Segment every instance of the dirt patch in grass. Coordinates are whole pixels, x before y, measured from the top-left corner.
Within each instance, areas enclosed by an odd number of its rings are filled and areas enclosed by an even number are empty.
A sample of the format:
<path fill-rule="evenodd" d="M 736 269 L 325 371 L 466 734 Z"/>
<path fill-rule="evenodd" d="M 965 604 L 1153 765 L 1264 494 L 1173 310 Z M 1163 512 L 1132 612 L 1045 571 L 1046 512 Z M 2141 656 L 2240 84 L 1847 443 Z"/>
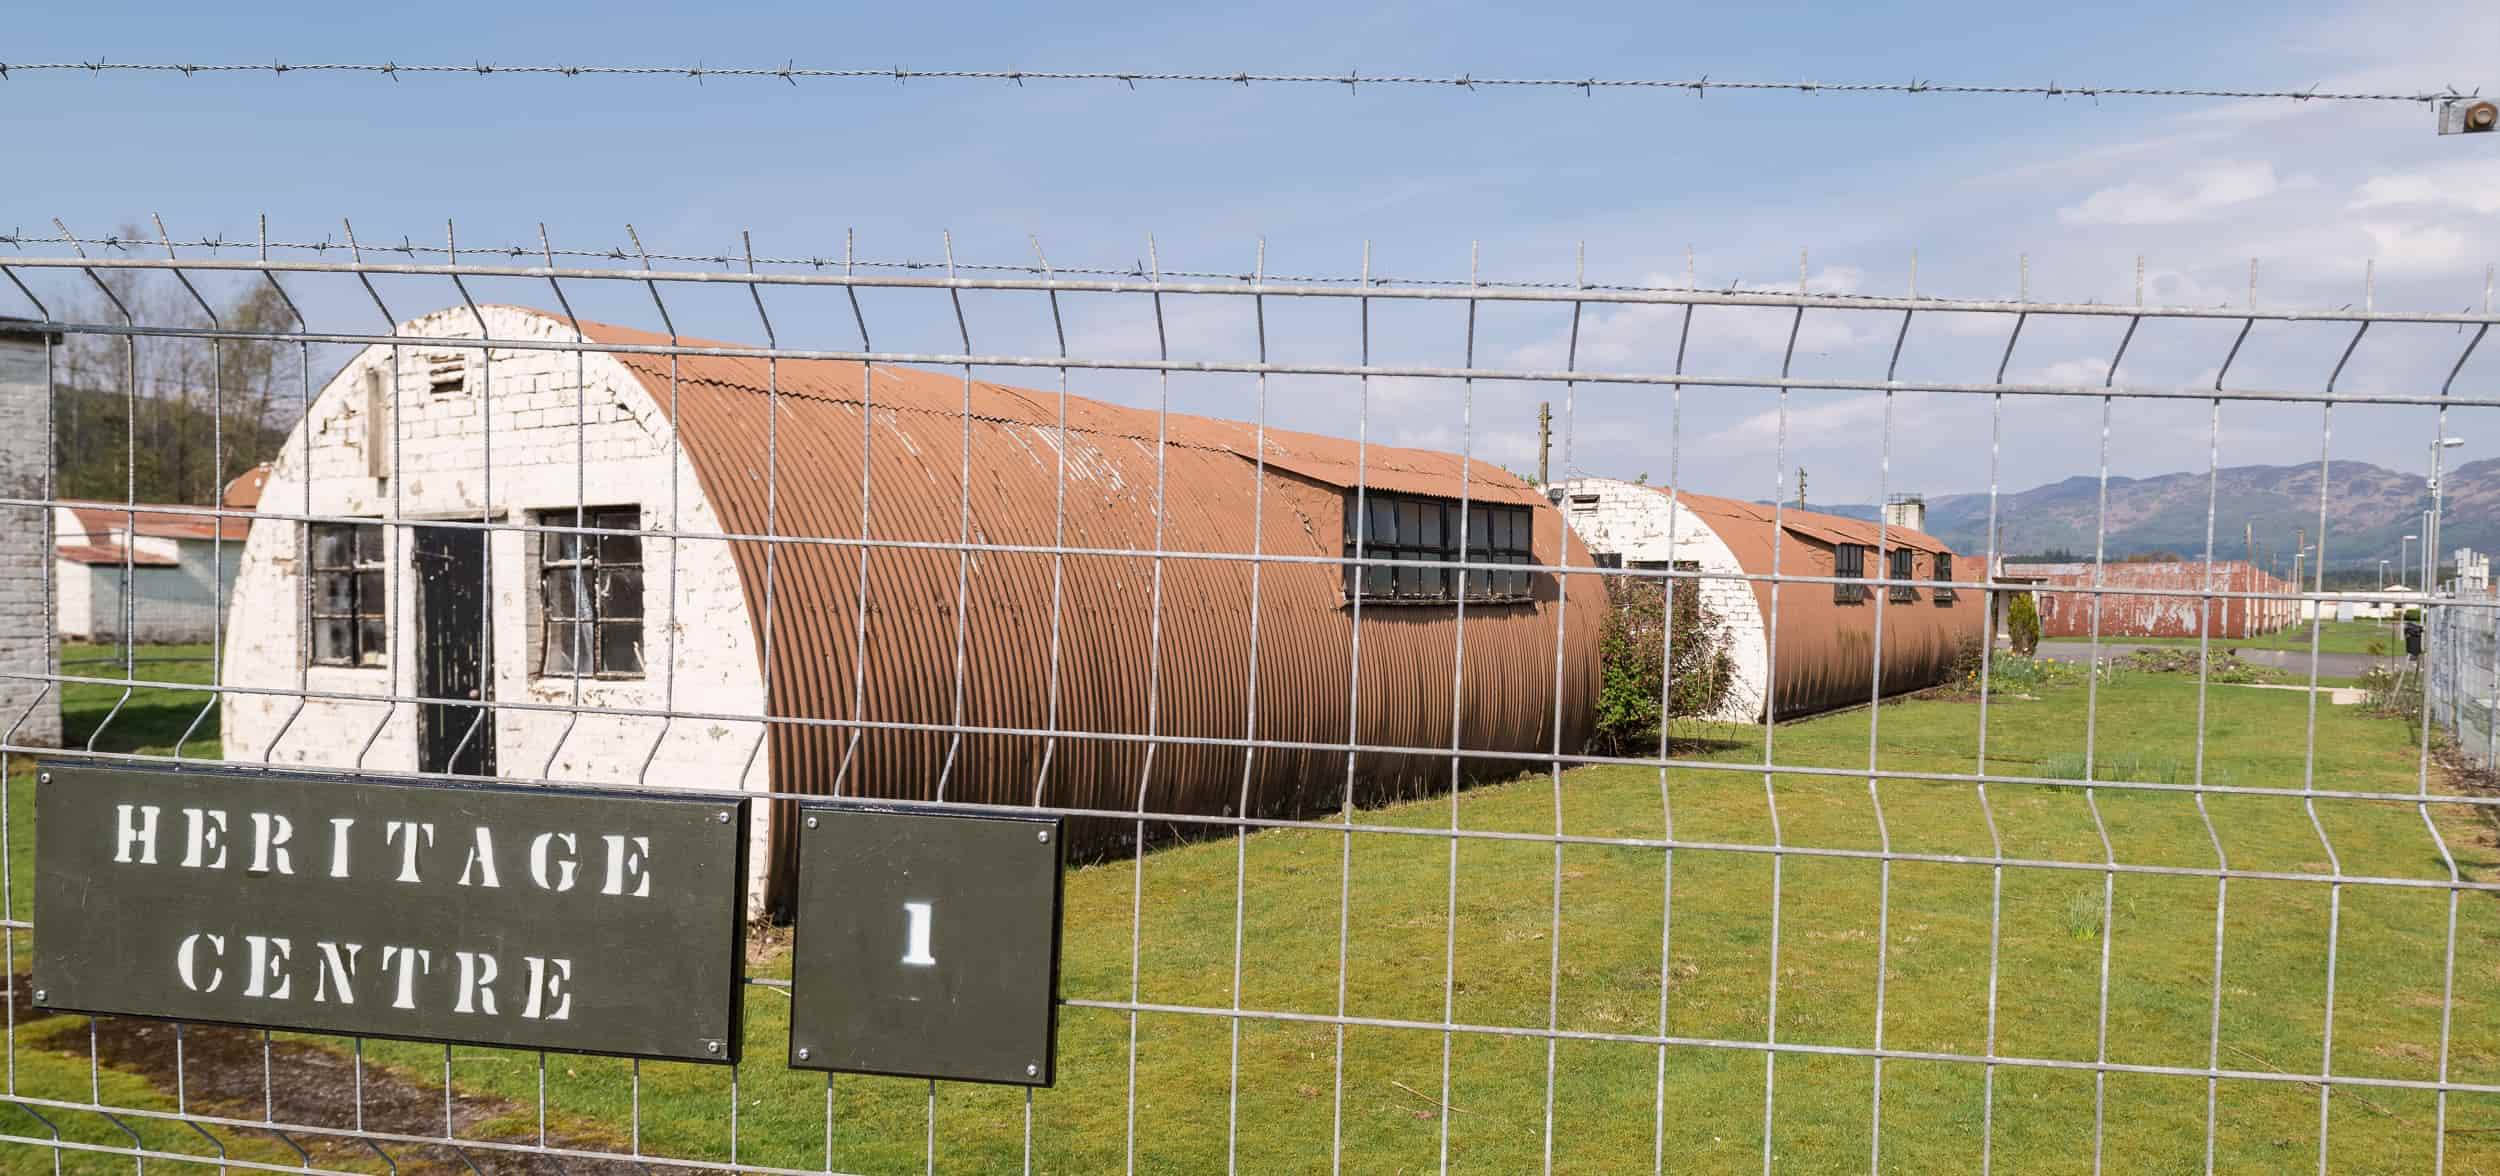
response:
<path fill-rule="evenodd" d="M 180 1027 L 180 1087 L 186 1108 L 204 1114 L 353 1130 L 359 1102 L 366 1131 L 425 1136 L 443 1136 L 447 1105 L 443 1085 L 412 1080 L 373 1065 L 364 1066 L 360 1100 L 353 1057 L 309 1042 L 265 1039 L 259 1030 L 193 1024 Z M 170 1022 L 110 1017 L 89 1019 L 67 1017 L 32 1044 L 59 1053 L 83 1056 L 92 1048 L 102 1065 L 143 1077 L 170 1097 L 177 1091 L 177 1026 Z M 683 1170 L 619 1160 L 564 1158 L 444 1144 L 382 1143 L 400 1176 L 442 1176 L 474 1170 L 487 1176 L 666 1176 Z M 331 1135 L 210 1126 L 212 1135 L 259 1138 L 302 1149 L 318 1167 L 384 1170 L 372 1149 L 359 1139 Z M 489 1138 L 498 1133 L 486 1125 L 519 1121 L 535 1127 L 535 1108 L 454 1087 L 447 1107 L 454 1138 Z M 619 1141 L 550 1125 L 546 1142 L 553 1148 L 619 1151 Z M 14 997 L 20 1024 L 35 1018 L 27 976 L 17 976 Z"/>

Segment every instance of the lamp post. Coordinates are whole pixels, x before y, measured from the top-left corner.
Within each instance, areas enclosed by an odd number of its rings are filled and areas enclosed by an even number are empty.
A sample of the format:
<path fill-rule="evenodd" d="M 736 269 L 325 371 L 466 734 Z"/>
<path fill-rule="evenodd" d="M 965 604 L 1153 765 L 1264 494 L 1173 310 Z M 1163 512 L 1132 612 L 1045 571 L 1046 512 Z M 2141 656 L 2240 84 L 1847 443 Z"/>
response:
<path fill-rule="evenodd" d="M 2438 567 L 2438 530 L 2443 493 L 2441 482 L 2441 467 L 2445 450 L 2462 446 L 2465 442 L 2460 438 L 2442 436 L 2430 444 L 2431 458 L 2430 488 L 2432 497 L 2432 505 L 2424 535 L 2427 571 L 2425 578 L 2425 591 L 2435 591 Z"/>
<path fill-rule="evenodd" d="M 2420 537 L 2413 533 L 2404 534 L 2400 546 L 2400 559 L 2398 565 L 2399 569 L 2410 573 L 2415 570 L 2411 562 L 2410 549 L 2411 543 Z"/>

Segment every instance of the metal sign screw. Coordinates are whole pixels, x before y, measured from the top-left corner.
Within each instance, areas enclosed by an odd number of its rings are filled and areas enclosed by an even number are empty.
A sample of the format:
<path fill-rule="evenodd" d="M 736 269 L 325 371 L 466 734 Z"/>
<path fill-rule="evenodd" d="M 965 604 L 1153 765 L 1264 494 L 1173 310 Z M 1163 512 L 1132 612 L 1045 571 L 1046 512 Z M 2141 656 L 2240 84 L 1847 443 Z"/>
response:
<path fill-rule="evenodd" d="M 1048 829 L 1037 830 L 1037 841 L 1044 843 L 1050 842 L 1050 833 Z"/>
<path fill-rule="evenodd" d="M 717 822 L 725 824 L 731 822 L 731 813 L 725 810 L 717 813 Z"/>
<path fill-rule="evenodd" d="M 34 1001 L 39 1004 L 44 1002 L 47 998 L 47 994 L 45 990 L 35 990 L 33 994 Z"/>
<path fill-rule="evenodd" d="M 810 816 L 805 819 L 805 826 L 809 828 L 814 828 L 818 826 L 818 818 L 814 816 Z"/>
<path fill-rule="evenodd" d="M 1025 1069 L 1027 1076 L 1032 1077 L 1038 1077 L 1039 1071 L 1039 1067 L 1037 1063 L 1028 1063 Z"/>
<path fill-rule="evenodd" d="M 796 1050 L 796 1056 L 798 1060 L 804 1061 L 809 1059 L 811 1055 L 810 1049 L 806 1047 L 801 1047 Z"/>
<path fill-rule="evenodd" d="M 48 772 L 42 772 L 38 774 L 38 784 L 50 784 L 52 781 L 52 775 Z"/>
<path fill-rule="evenodd" d="M 716 1055 L 721 1052 L 722 1043 L 717 1040 L 709 1040 L 705 1042 L 705 1050 L 707 1054 L 712 1054 Z"/>

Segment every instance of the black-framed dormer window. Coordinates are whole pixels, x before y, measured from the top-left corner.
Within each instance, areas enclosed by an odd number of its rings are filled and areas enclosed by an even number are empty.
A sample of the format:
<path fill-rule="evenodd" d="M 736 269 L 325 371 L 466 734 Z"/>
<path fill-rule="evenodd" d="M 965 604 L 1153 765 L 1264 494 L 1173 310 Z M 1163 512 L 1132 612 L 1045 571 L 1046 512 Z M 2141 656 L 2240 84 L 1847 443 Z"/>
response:
<path fill-rule="evenodd" d="M 1850 581 L 1862 581 L 1866 575 L 1866 559 L 1872 549 L 1863 545 L 1845 544 L 1835 545 L 1835 577 L 1842 581 L 1834 585 L 1834 600 L 1839 603 L 1858 603 L 1866 600 L 1866 585 Z"/>
<path fill-rule="evenodd" d="M 1894 548 L 1889 552 L 1890 564 L 1889 579 L 1896 581 L 1916 580 L 1915 561 L 1916 550 L 1909 548 Z M 1889 588 L 1889 600 L 1896 603 L 1908 603 L 1917 601 L 1917 591 L 1914 586 L 1904 583 L 1895 583 Z"/>
<path fill-rule="evenodd" d="M 1529 507 L 1503 504 L 1471 503 L 1465 507 L 1466 553 L 1460 552 L 1461 506 L 1457 501 L 1402 494 L 1365 492 L 1359 512 L 1354 494 L 1344 496 L 1344 556 L 1355 559 L 1359 535 L 1364 565 L 1348 564 L 1345 583 L 1349 600 L 1359 596 L 1364 602 L 1433 604 L 1457 601 L 1462 580 L 1468 603 L 1514 602 L 1532 599 L 1531 573 L 1524 570 L 1462 570 L 1434 565 L 1458 562 L 1533 565 L 1533 514 Z"/>

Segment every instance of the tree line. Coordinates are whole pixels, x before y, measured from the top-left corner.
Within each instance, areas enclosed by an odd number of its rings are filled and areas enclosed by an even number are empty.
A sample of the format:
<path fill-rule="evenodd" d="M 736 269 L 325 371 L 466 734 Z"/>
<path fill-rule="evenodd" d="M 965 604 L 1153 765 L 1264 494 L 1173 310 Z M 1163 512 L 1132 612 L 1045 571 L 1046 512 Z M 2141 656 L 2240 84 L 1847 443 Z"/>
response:
<path fill-rule="evenodd" d="M 50 404 L 57 497 L 214 505 L 225 483 L 274 455 L 301 408 L 307 364 L 318 361 L 293 344 L 272 341 L 69 333 L 55 346 Z M 72 321 L 118 323 L 125 309 L 139 323 L 211 326 L 198 301 L 171 275 L 161 271 L 97 271 L 110 297 L 90 283 L 67 303 L 66 317 Z M 265 281 L 223 290 L 204 286 L 198 292 L 216 311 L 215 326 L 242 331 L 291 329 L 297 320 L 279 291 Z"/>

